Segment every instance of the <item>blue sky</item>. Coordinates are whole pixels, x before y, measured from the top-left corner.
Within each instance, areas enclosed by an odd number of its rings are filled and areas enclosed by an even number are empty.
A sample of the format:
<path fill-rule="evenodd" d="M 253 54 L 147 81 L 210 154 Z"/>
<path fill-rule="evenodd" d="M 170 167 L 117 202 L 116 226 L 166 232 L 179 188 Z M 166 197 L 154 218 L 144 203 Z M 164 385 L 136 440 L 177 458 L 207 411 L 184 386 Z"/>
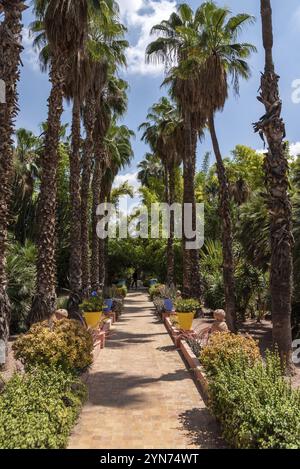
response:
<path fill-rule="evenodd" d="M 135 131 L 141 122 L 145 120 L 148 108 L 166 91 L 160 88 L 163 77 L 163 68 L 152 65 L 146 66 L 143 53 L 149 40 L 149 31 L 151 26 L 169 17 L 178 2 L 174 0 L 120 0 L 121 18 L 128 27 L 128 38 L 130 42 L 130 48 L 128 52 L 128 69 L 122 73 L 129 82 L 130 87 L 128 112 L 124 119 L 125 123 Z M 257 120 L 263 113 L 262 105 L 256 100 L 260 79 L 260 73 L 263 69 L 264 57 L 261 40 L 261 25 L 259 13 L 260 0 L 216 0 L 219 5 L 226 5 L 235 13 L 243 11 L 254 15 L 257 19 L 256 24 L 248 27 L 244 34 L 243 39 L 257 46 L 259 52 L 252 56 L 250 63 L 252 72 L 250 81 L 241 83 L 240 98 L 230 96 L 223 113 L 217 116 L 216 125 L 223 156 L 229 155 L 236 144 L 248 145 L 258 149 L 263 145 L 260 138 L 253 133 L 251 123 Z M 285 3 L 281 0 L 272 0 L 275 39 L 274 54 L 277 72 L 281 77 L 280 86 L 283 103 L 283 115 L 286 123 L 288 140 L 293 144 L 292 148 L 294 153 L 300 150 L 300 104 L 292 101 L 292 83 L 300 77 L 300 7 L 299 0 L 289 0 Z M 47 116 L 47 101 L 50 87 L 47 75 L 40 72 L 36 54 L 32 48 L 31 40 L 28 36 L 28 26 L 32 19 L 32 13 L 29 9 L 24 16 L 24 41 L 23 65 L 19 87 L 20 101 L 20 111 L 17 121 L 17 127 L 24 127 L 39 132 L 39 125 Z M 123 172 L 123 176 L 118 178 L 119 183 L 127 178 L 131 183 L 136 184 L 136 165 L 142 160 L 147 149 L 137 134 L 134 144 L 135 159 L 131 167 Z M 199 145 L 198 156 L 198 165 L 201 166 L 201 157 L 207 151 L 212 151 L 210 136 L 206 135 L 205 141 Z M 63 121 L 70 121 L 70 109 L 66 106 Z M 191 0 L 187 2 L 195 9 L 202 1 Z"/>

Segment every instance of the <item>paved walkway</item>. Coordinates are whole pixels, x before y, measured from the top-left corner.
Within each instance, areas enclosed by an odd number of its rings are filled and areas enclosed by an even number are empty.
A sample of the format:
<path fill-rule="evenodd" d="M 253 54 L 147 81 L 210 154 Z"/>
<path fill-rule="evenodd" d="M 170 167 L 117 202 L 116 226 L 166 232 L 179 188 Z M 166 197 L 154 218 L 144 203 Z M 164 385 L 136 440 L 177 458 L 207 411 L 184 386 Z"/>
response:
<path fill-rule="evenodd" d="M 122 448 L 141 449 L 220 448 L 222 445 L 215 422 L 207 410 L 190 373 L 186 368 L 163 324 L 159 323 L 153 313 L 153 306 L 144 293 L 129 293 L 126 300 L 124 313 L 116 324 L 105 349 L 101 351 L 94 365 L 88 381 L 89 391 L 89 400 L 84 407 L 79 421 L 70 438 L 69 448 L 105 449 Z"/>

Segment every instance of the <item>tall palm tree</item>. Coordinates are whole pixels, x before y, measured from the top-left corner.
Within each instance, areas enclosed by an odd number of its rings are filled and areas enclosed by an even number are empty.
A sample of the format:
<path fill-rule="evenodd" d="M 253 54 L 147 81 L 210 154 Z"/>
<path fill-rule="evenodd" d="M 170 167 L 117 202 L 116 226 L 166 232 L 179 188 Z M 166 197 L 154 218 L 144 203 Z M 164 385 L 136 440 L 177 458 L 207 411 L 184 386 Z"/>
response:
<path fill-rule="evenodd" d="M 144 130 L 142 137 L 150 146 L 152 151 L 160 158 L 164 169 L 165 185 L 165 202 L 171 206 L 175 201 L 175 171 L 182 161 L 182 119 L 175 104 L 163 97 L 159 102 L 153 105 L 147 117 L 147 122 L 143 123 L 139 128 Z M 167 245 L 167 285 L 173 285 L 175 275 L 174 268 L 174 213 L 170 212 L 170 230 Z"/>
<path fill-rule="evenodd" d="M 270 284 L 273 327 L 273 339 L 279 350 L 282 362 L 290 370 L 292 366 L 291 357 L 292 340 L 291 325 L 291 301 L 293 280 L 292 263 L 292 249 L 293 245 L 291 205 L 289 196 L 288 167 L 287 153 L 284 142 L 285 136 L 285 125 L 281 116 L 282 104 L 279 92 L 279 77 L 276 73 L 273 58 L 273 35 L 272 12 L 270 0 L 261 0 L 261 10 L 263 41 L 265 52 L 265 69 L 261 79 L 260 95 L 258 99 L 265 107 L 266 113 L 254 127 L 261 137 L 266 140 L 269 148 L 265 161 L 265 168 L 266 180 L 269 196 L 270 233 L 271 251 Z"/>
<path fill-rule="evenodd" d="M 178 71 L 186 58 L 188 48 L 192 46 L 191 35 L 187 35 L 186 31 L 195 31 L 197 26 L 196 18 L 190 6 L 186 4 L 182 4 L 177 7 L 177 12 L 172 14 L 169 19 L 163 21 L 152 28 L 152 33 L 161 35 L 147 47 L 146 55 L 148 60 L 159 61 L 163 62 L 168 68 L 168 76 L 164 83 L 171 83 L 171 93 L 178 103 L 183 121 L 183 128 L 182 132 L 183 144 L 184 198 L 183 196 L 184 208 L 188 204 L 192 206 L 193 220 L 193 226 L 195 230 L 196 220 L 195 181 L 196 159 L 196 151 L 198 136 L 200 136 L 205 125 L 205 120 L 196 99 L 198 85 L 197 76 L 185 74 L 183 78 Z M 183 296 L 200 298 L 202 293 L 202 284 L 199 269 L 199 251 L 186 249 L 188 240 L 184 231 L 183 244 Z"/>
<path fill-rule="evenodd" d="M 97 234 L 97 225 L 98 221 L 97 212 L 97 208 L 101 200 L 101 184 L 102 178 L 106 169 L 109 164 L 109 157 L 105 143 L 105 138 L 109 130 L 111 124 L 114 119 L 123 115 L 127 108 L 127 92 L 128 84 L 124 80 L 117 78 L 114 74 L 110 73 L 107 83 L 98 101 L 98 107 L 94 132 L 94 167 L 92 185 L 92 193 L 93 197 L 92 206 L 92 242 L 91 265 L 91 280 L 92 288 L 95 292 L 100 289 L 100 276 L 99 245 L 100 241 Z M 102 191 L 102 198 L 105 197 Z"/>
<path fill-rule="evenodd" d="M 83 51 L 78 51 L 70 60 L 70 66 L 66 77 L 65 88 L 65 96 L 68 101 L 73 101 L 72 116 L 71 145 L 71 150 L 69 154 L 70 164 L 70 192 L 71 214 L 70 247 L 69 275 L 70 295 L 68 305 L 68 310 L 71 317 L 76 317 L 81 302 L 82 284 L 81 243 L 81 222 L 80 218 L 81 208 L 80 178 L 81 174 L 81 107 L 87 94 L 90 81 L 91 71 L 91 62 Z"/>
<path fill-rule="evenodd" d="M 92 172 L 94 145 L 94 131 L 96 120 L 96 100 L 104 85 L 106 80 L 107 68 L 107 64 L 102 62 L 94 63 L 94 72 L 91 77 L 91 86 L 86 99 L 83 114 L 83 118 L 86 135 L 83 150 L 82 165 L 81 188 L 81 253 L 82 275 L 82 290 L 84 296 L 88 296 L 91 287 L 89 253 L 89 203 L 90 187 Z"/>
<path fill-rule="evenodd" d="M 225 7 L 220 9 L 214 2 L 206 2 L 195 12 L 199 22 L 198 26 L 200 33 L 198 47 L 194 57 L 200 57 L 200 77 L 199 102 L 207 118 L 216 160 L 217 172 L 220 189 L 220 203 L 219 207 L 222 224 L 223 270 L 226 309 L 228 324 L 231 330 L 236 330 L 235 290 L 234 271 L 234 262 L 232 246 L 232 225 L 230 209 L 230 190 L 227 176 L 216 132 L 214 118 L 216 111 L 222 111 L 228 96 L 228 77 L 232 78 L 234 85 L 234 91 L 238 94 L 239 78 L 249 79 L 250 70 L 246 60 L 256 49 L 250 44 L 237 42 L 239 34 L 246 25 L 253 22 L 253 17 L 244 13 L 232 17 L 230 10 Z"/>
<path fill-rule="evenodd" d="M 115 119 L 113 119 L 109 129 L 105 138 L 105 150 L 108 156 L 108 165 L 103 175 L 101 187 L 101 202 L 111 202 L 111 198 L 113 183 L 119 171 L 129 165 L 133 157 L 133 148 L 132 150 L 131 140 L 135 133 L 125 125 L 118 125 Z M 107 260 L 108 238 L 99 240 L 99 271 L 100 285 L 107 286 L 108 279 L 107 274 Z"/>
<path fill-rule="evenodd" d="M 37 288 L 28 322 L 33 323 L 49 317 L 55 308 L 56 296 L 56 265 L 55 256 L 56 234 L 56 206 L 57 184 L 58 150 L 61 114 L 63 110 L 63 101 L 64 85 L 69 58 L 83 48 L 87 34 L 90 15 L 92 10 L 101 6 L 102 2 L 89 0 L 80 0 L 73 2 L 66 0 L 34 0 L 34 11 L 38 22 L 42 23 L 44 30 L 44 37 L 41 41 L 41 33 L 39 32 L 37 37 L 38 45 L 48 45 L 48 51 L 50 59 L 50 80 L 52 86 L 48 103 L 48 118 L 43 153 L 41 159 L 41 165 L 42 169 L 39 205 L 39 232 L 37 274 Z"/>
<path fill-rule="evenodd" d="M 217 110 L 222 110 L 228 96 L 228 74 L 234 79 L 234 91 L 238 91 L 238 77 L 249 78 L 249 68 L 245 60 L 255 48 L 251 44 L 237 43 L 238 35 L 244 25 L 253 21 L 252 17 L 246 14 L 230 16 L 230 11 L 226 8 L 218 8 L 213 1 L 209 1 L 202 4 L 194 13 L 188 5 L 183 4 L 178 7 L 178 16 L 172 15 L 168 22 L 163 22 L 153 29 L 165 35 L 149 46 L 148 55 L 155 54 L 164 57 L 167 53 L 174 57 L 176 64 L 170 72 L 169 81 L 173 81 L 173 90 L 182 104 L 186 133 L 186 151 L 190 154 L 195 145 L 195 132 L 201 122 L 203 128 L 203 123 L 207 120 L 211 135 L 217 163 L 217 167 L 220 189 L 220 215 L 223 224 L 222 237 L 224 263 L 223 270 L 225 289 L 227 321 L 231 330 L 236 330 L 236 319 L 234 289 L 234 266 L 232 248 L 232 235 L 230 211 L 228 182 L 216 133 L 214 121 L 214 115 Z M 193 169 L 195 160 L 191 161 L 187 156 L 187 172 Z M 197 124 L 193 122 L 196 116 Z M 199 109 L 199 115 L 195 114 Z"/>
<path fill-rule="evenodd" d="M 0 0 L 0 15 L 4 14 L 4 19 L 0 24 L 0 73 L 1 87 L 5 86 L 5 96 L 3 96 L 5 102 L 0 102 L 0 131 L 1 135 L 0 144 L 0 351 L 0 366 L 5 364 L 6 360 L 6 356 L 7 342 L 9 334 L 9 325 L 10 309 L 9 300 L 7 294 L 7 283 L 5 271 L 5 259 L 8 216 L 8 209 L 10 193 L 11 175 L 13 153 L 12 138 L 14 131 L 14 122 L 17 112 L 17 83 L 19 79 L 20 54 L 22 50 L 21 42 L 22 20 L 22 13 L 26 7 L 22 0 Z"/>

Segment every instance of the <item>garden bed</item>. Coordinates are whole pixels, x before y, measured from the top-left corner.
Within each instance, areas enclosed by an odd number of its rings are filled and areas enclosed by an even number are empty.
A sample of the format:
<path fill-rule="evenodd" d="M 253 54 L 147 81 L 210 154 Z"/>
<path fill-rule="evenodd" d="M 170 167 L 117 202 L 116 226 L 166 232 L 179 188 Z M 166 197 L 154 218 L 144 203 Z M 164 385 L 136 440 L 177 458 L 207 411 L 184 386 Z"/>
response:
<path fill-rule="evenodd" d="M 195 377 L 200 387 L 202 395 L 205 401 L 208 402 L 208 381 L 204 370 L 199 360 L 193 352 L 187 342 L 182 338 L 180 330 L 179 330 L 173 326 L 170 319 L 166 318 L 164 323 L 175 345 L 182 353 L 189 366 Z"/>

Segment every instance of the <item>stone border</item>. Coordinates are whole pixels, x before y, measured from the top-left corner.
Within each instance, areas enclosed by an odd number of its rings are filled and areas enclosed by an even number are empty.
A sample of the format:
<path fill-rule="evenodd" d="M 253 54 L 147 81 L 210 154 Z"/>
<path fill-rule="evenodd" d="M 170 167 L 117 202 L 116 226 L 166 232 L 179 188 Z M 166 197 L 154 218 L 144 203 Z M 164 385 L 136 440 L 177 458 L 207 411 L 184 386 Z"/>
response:
<path fill-rule="evenodd" d="M 203 398 L 207 404 L 209 399 L 208 388 L 209 386 L 207 377 L 205 372 L 199 360 L 193 352 L 187 342 L 182 338 L 180 334 L 180 330 L 176 329 L 172 324 L 169 318 L 165 318 L 164 324 L 175 345 L 177 349 L 181 351 L 183 355 L 195 377 L 200 387 Z"/>

